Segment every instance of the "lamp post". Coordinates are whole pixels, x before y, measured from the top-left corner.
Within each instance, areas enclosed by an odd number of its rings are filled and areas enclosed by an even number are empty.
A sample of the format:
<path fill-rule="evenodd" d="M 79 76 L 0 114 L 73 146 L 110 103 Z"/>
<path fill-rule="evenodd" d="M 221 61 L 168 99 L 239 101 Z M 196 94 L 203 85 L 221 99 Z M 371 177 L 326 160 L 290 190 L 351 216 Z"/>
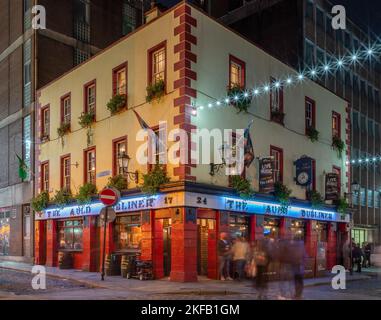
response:
<path fill-rule="evenodd" d="M 120 170 L 121 171 L 123 175 L 127 175 L 130 179 L 134 180 L 137 185 L 139 181 L 139 176 L 138 171 L 133 172 L 129 172 L 128 169 L 131 158 L 130 159 L 129 155 L 124 151 L 118 154 L 118 163 Z"/>

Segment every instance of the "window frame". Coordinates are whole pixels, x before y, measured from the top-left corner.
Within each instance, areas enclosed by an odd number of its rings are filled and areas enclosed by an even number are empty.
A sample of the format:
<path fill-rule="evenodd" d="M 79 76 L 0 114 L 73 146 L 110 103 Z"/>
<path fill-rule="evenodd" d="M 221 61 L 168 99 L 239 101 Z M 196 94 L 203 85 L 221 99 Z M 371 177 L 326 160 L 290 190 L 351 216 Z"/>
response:
<path fill-rule="evenodd" d="M 72 124 L 71 123 L 71 110 L 72 112 L 71 103 L 71 94 L 70 92 L 64 95 L 60 98 L 61 104 L 61 117 L 60 117 L 62 125 L 64 123 Z M 69 114 L 67 115 L 65 115 L 65 101 L 66 101 L 69 100 Z M 67 116 L 69 119 L 68 123 L 67 121 L 66 123 L 65 119 Z"/>
<path fill-rule="evenodd" d="M 308 97 L 305 97 L 305 132 L 306 136 L 308 134 L 308 130 L 310 127 L 314 129 L 316 129 L 316 101 Z M 311 119 L 312 125 L 310 126 L 308 126 L 307 121 L 307 108 L 308 104 L 310 104 L 312 108 L 311 113 Z"/>
<path fill-rule="evenodd" d="M 151 139 L 151 135 L 149 133 L 148 138 L 148 156 L 147 171 L 150 172 L 151 172 L 156 164 L 157 163 L 150 163 L 150 160 L 164 152 L 164 160 L 168 159 L 167 158 L 167 153 L 165 149 L 163 152 L 160 152 L 160 146 L 158 150 L 157 147 L 154 154 L 151 153 L 151 147 L 150 147 L 152 143 Z M 150 128 L 155 134 L 158 133 L 158 135 L 156 136 L 160 137 L 160 126 L 158 125 Z M 162 164 L 165 171 L 167 169 L 166 160 L 164 164 Z M 167 126 L 162 129 L 167 130 Z M 160 155 L 159 158 L 160 160 Z"/>
<path fill-rule="evenodd" d="M 40 186 L 41 192 L 45 192 L 43 191 L 49 192 L 50 184 L 50 174 L 49 161 L 45 161 L 40 164 L 40 177 L 41 181 L 40 182 Z"/>
<path fill-rule="evenodd" d="M 83 250 L 83 238 L 84 220 L 82 219 L 68 219 L 64 220 L 58 220 L 57 223 L 57 246 L 60 251 L 82 252 Z M 65 248 L 61 247 L 60 242 L 60 237 L 61 229 L 71 229 L 72 231 L 72 236 L 73 242 L 71 248 Z M 80 229 L 82 230 L 81 235 L 81 248 L 79 249 L 75 249 L 74 246 L 74 229 Z M 72 221 L 76 221 L 80 222 L 80 225 L 75 225 L 67 226 L 66 223 L 69 222 L 74 222 Z M 65 231 L 64 233 L 64 240 L 65 238 Z"/>
<path fill-rule="evenodd" d="M 96 148 L 95 146 L 84 150 L 84 179 L 83 177 L 84 183 L 93 183 L 95 186 L 96 184 L 96 158 L 97 160 L 96 153 Z M 95 164 L 94 175 L 94 182 L 91 182 L 89 179 L 89 172 L 88 154 L 92 152 L 94 152 L 94 160 Z"/>
<path fill-rule="evenodd" d="M 116 96 L 117 94 L 124 95 L 127 99 L 128 94 L 128 64 L 129 63 L 125 62 L 116 67 L 112 70 L 112 76 L 113 82 L 112 84 L 113 96 Z M 120 94 L 117 89 L 121 88 L 118 86 L 118 75 L 124 68 L 125 74 L 125 82 L 126 80 L 125 87 L 125 92 L 124 94 Z M 127 104 L 127 100 L 126 101 L 126 106 Z"/>
<path fill-rule="evenodd" d="M 43 140 L 49 140 L 50 136 L 50 106 L 49 104 L 41 108 L 41 132 L 40 132 L 42 141 Z M 48 120 L 46 123 L 46 112 L 48 115 Z"/>
<path fill-rule="evenodd" d="M 153 68 L 153 57 L 155 53 L 163 49 L 164 49 L 164 56 L 165 54 L 164 63 L 164 75 L 165 93 L 167 89 L 167 76 L 168 58 L 167 41 L 165 40 L 151 48 L 147 51 L 147 72 L 147 81 L 148 85 L 152 85 L 153 83 L 153 75 L 154 77 Z"/>
<path fill-rule="evenodd" d="M 97 96 L 96 79 L 93 80 L 89 82 L 84 85 L 84 111 L 85 113 L 89 112 L 89 91 L 88 93 L 89 88 L 93 87 L 94 85 L 94 119 L 96 119 L 96 110 Z"/>
<path fill-rule="evenodd" d="M 332 137 L 339 137 L 337 138 L 341 139 L 341 114 L 334 111 L 332 113 Z M 335 122 L 337 127 L 338 133 L 339 134 L 335 134 L 334 124 Z"/>
<path fill-rule="evenodd" d="M 282 148 L 271 145 L 270 146 L 270 156 L 273 156 L 273 152 L 275 152 L 279 153 L 279 170 L 277 170 L 276 165 L 276 160 L 274 157 L 274 173 L 273 171 L 274 179 L 274 183 L 278 182 L 283 183 L 284 179 L 284 151 Z M 279 174 L 277 178 L 275 177 L 275 173 L 278 172 L 279 172 Z"/>
<path fill-rule="evenodd" d="M 245 89 L 246 87 L 246 62 L 230 54 L 229 55 L 229 83 L 228 87 L 231 88 L 232 88 L 237 84 L 233 84 L 232 81 L 232 67 L 233 63 L 239 66 L 241 71 L 241 74 L 239 75 L 240 81 L 239 86 L 241 89 Z"/>
<path fill-rule="evenodd" d="M 277 110 L 273 108 L 273 103 L 274 89 L 278 96 L 278 103 L 279 105 L 277 111 L 284 114 L 284 92 L 283 85 L 282 85 L 278 88 L 276 88 L 272 85 L 278 81 L 275 78 L 271 77 L 270 80 L 270 85 L 271 83 L 270 90 L 270 109 L 271 121 L 279 123 L 283 124 L 282 123 L 282 121 L 278 120 L 272 116 L 273 112 Z"/>
<path fill-rule="evenodd" d="M 125 147 L 127 155 L 128 153 L 128 144 L 127 135 L 122 137 L 120 137 L 112 140 L 112 153 L 113 151 L 112 158 L 113 164 L 112 168 L 112 172 L 113 176 L 115 176 L 119 174 L 118 171 L 118 165 L 117 161 L 118 161 L 116 153 L 117 150 L 116 145 L 120 143 L 125 142 Z"/>
<path fill-rule="evenodd" d="M 61 189 L 67 188 L 65 189 L 70 190 L 71 190 L 71 155 L 69 154 L 67 154 L 60 157 L 60 185 Z M 68 159 L 69 163 L 68 171 L 69 169 L 69 174 L 67 177 L 65 174 L 65 163 Z M 66 179 L 68 176 L 69 180 L 68 187 L 66 184 Z"/>

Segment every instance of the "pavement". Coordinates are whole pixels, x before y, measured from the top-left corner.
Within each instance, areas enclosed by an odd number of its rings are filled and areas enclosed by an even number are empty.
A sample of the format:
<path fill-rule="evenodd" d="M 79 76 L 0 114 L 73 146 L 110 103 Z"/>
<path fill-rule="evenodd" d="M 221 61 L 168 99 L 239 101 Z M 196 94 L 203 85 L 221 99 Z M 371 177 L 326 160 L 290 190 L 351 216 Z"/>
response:
<path fill-rule="evenodd" d="M 16 294 L 18 299 L 98 299 L 135 299 L 139 300 L 154 299 L 205 299 L 209 300 L 216 299 L 252 299 L 257 294 L 250 281 L 220 281 L 208 279 L 205 277 L 199 277 L 199 282 L 186 283 L 172 282 L 167 279 L 141 281 L 133 279 L 125 279 L 120 276 L 105 277 L 105 281 L 101 281 L 100 273 L 86 272 L 78 270 L 63 270 L 53 267 L 45 267 L 47 278 L 51 280 L 47 282 L 47 289 L 31 295 L 27 291 Z M 0 281 L 1 279 L 1 273 L 9 272 L 12 278 L 12 273 L 24 273 L 31 279 L 32 265 L 25 263 L 6 261 L 0 261 Z M 329 275 L 325 277 L 309 279 L 305 279 L 305 289 L 323 286 L 330 288 L 332 277 L 335 275 Z M 375 275 L 379 270 L 373 268 L 370 273 L 362 274 L 354 273 L 352 276 L 347 274 L 347 282 L 364 280 L 368 280 L 372 277 L 371 272 Z M 269 299 L 277 299 L 278 292 L 280 282 L 271 282 L 269 286 L 270 295 Z M 4 292 L 0 293 L 0 299 L 9 298 L 16 298 L 16 296 L 8 297 Z M 62 281 L 72 283 L 73 285 L 62 283 Z M 10 276 L 3 273 L 3 276 L 8 278 Z M 26 283 L 30 286 L 30 279 Z M 54 283 L 54 278 L 58 281 Z M 16 274 L 15 277 L 21 277 Z"/>

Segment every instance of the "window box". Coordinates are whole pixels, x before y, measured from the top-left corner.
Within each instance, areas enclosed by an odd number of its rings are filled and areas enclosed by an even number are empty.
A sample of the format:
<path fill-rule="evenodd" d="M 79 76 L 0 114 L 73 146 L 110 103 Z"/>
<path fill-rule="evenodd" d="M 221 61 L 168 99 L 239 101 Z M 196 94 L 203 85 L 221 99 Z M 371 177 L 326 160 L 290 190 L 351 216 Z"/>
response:
<path fill-rule="evenodd" d="M 318 130 L 317 130 L 313 127 L 308 127 L 306 130 L 306 134 L 311 141 L 311 142 L 315 142 L 319 140 L 319 136 L 320 134 Z"/>
<path fill-rule="evenodd" d="M 146 102 L 150 103 L 154 100 L 160 101 L 160 100 L 165 94 L 165 82 L 163 79 L 159 79 L 154 82 L 148 85 L 146 89 L 147 91 Z"/>
<path fill-rule="evenodd" d="M 124 109 L 126 108 L 127 97 L 126 94 L 116 94 L 118 95 L 114 95 L 110 100 L 107 105 L 107 109 L 110 111 L 111 115 L 114 115 L 120 112 Z"/>
<path fill-rule="evenodd" d="M 227 94 L 229 98 L 230 104 L 235 107 L 238 111 L 238 113 L 244 112 L 247 113 L 251 105 L 252 99 L 253 98 L 249 95 L 245 96 L 246 90 L 242 87 L 238 85 L 233 85 L 235 86 L 229 86 L 227 89 Z"/>
<path fill-rule="evenodd" d="M 271 121 L 276 122 L 282 125 L 284 125 L 284 121 L 285 113 L 282 112 L 277 110 L 272 110 L 271 113 Z"/>

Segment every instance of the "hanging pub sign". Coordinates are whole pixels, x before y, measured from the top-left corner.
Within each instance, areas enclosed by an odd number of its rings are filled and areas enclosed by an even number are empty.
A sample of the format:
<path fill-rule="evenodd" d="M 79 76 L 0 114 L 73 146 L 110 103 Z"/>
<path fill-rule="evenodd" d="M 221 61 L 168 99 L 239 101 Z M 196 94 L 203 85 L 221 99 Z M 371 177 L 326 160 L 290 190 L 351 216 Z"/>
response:
<path fill-rule="evenodd" d="M 259 192 L 262 193 L 270 193 L 274 191 L 274 162 L 272 157 L 267 157 L 265 158 L 261 158 L 259 161 Z"/>
<path fill-rule="evenodd" d="M 295 180 L 297 185 L 306 187 L 310 185 L 312 181 L 313 159 L 309 157 L 305 156 L 304 156 L 294 162 L 296 169 L 296 176 Z"/>
<path fill-rule="evenodd" d="M 338 174 L 334 173 L 327 173 L 325 177 L 325 199 L 328 200 L 338 200 L 339 196 L 339 179 Z"/>

